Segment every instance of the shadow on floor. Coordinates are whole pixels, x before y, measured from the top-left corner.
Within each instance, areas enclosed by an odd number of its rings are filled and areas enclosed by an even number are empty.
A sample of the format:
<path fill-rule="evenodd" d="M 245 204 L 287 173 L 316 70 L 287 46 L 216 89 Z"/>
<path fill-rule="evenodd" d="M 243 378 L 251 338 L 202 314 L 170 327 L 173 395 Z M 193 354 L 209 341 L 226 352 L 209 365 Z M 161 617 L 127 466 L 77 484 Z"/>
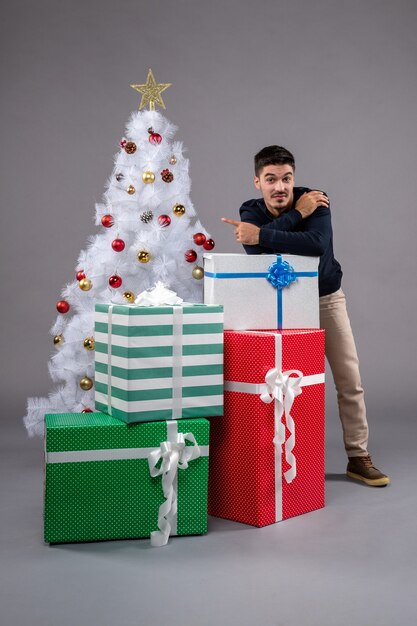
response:
<path fill-rule="evenodd" d="M 328 481 L 334 481 L 345 482 L 348 480 L 346 474 L 344 473 L 326 473 L 325 476 L 325 480 Z"/>

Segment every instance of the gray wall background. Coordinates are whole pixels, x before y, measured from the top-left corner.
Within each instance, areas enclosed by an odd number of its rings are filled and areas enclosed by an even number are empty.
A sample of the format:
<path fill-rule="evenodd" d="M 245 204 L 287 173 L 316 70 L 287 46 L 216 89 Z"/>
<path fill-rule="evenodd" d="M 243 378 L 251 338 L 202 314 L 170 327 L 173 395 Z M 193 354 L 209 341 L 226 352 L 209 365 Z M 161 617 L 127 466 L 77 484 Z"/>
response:
<path fill-rule="evenodd" d="M 296 154 L 298 184 L 323 188 L 331 197 L 336 255 L 345 272 L 344 286 L 356 335 L 372 423 L 382 411 L 387 418 L 386 437 L 394 435 L 397 422 L 410 416 L 416 400 L 416 269 L 417 128 L 416 119 L 417 3 L 413 0 L 290 1 L 256 0 L 149 2 L 125 0 L 72 0 L 15 0 L 3 9 L 0 35 L 2 96 L 1 101 L 1 287 L 2 419 L 18 419 L 24 414 L 26 396 L 46 394 L 51 387 L 46 365 L 53 348 L 48 331 L 55 317 L 55 304 L 62 286 L 72 279 L 76 260 L 89 235 L 97 231 L 93 223 L 94 203 L 99 201 L 130 112 L 138 107 L 140 96 L 128 86 L 133 82 L 144 82 L 151 66 L 157 81 L 174 83 L 164 95 L 167 117 L 178 126 L 177 136 L 188 149 L 193 186 L 191 195 L 200 217 L 216 241 L 216 252 L 240 251 L 229 228 L 219 222 L 222 215 L 236 216 L 241 202 L 256 195 L 252 185 L 252 155 L 265 144 L 282 143 Z"/>

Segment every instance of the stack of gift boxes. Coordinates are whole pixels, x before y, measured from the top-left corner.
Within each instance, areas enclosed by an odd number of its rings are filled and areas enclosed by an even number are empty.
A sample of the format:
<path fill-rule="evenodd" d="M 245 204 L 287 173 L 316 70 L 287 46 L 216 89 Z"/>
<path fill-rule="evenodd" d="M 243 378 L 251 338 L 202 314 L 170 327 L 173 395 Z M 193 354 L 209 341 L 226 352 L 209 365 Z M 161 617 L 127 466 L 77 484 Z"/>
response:
<path fill-rule="evenodd" d="M 225 377 L 224 414 L 222 420 L 211 420 L 211 446 L 209 492 L 209 514 L 259 527 L 324 507 L 324 331 L 319 329 L 318 258 L 292 255 L 270 255 L 206 254 L 205 259 L 205 303 L 222 302 L 225 312 L 224 373 Z"/>
<path fill-rule="evenodd" d="M 261 527 L 324 506 L 324 332 L 319 329 L 317 273 L 318 258 L 289 256 L 207 254 L 205 260 L 205 303 L 148 306 L 96 304 L 95 323 L 95 377 L 96 409 L 94 413 L 47 415 L 45 433 L 45 540 L 49 543 L 151 537 L 152 545 L 165 545 L 170 535 L 205 534 L 208 514 Z"/>
<path fill-rule="evenodd" d="M 196 305 L 148 306 L 97 304 L 95 315 L 95 378 L 96 408 L 101 412 L 46 416 L 45 540 L 50 543 L 150 537 L 153 545 L 166 545 L 169 535 L 201 534 L 207 532 L 207 506 L 209 421 L 205 418 L 223 415 L 223 307 L 216 305 Z"/>

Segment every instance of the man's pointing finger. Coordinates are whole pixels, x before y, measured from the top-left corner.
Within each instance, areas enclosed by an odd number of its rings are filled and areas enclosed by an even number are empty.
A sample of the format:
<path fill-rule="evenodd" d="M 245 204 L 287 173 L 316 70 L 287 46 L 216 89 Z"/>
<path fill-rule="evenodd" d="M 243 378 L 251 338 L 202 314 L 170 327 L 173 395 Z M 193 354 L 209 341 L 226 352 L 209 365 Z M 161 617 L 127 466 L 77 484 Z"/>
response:
<path fill-rule="evenodd" d="M 229 219 L 230 218 L 223 218 L 225 217 L 221 218 L 223 222 L 225 222 L 235 226 L 239 226 L 241 222 Z"/>

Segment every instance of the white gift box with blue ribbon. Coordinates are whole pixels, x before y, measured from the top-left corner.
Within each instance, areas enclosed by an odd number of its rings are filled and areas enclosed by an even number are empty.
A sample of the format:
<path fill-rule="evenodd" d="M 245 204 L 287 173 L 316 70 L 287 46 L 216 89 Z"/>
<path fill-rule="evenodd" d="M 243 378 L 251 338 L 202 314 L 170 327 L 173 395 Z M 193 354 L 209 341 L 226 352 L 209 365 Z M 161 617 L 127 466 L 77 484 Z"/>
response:
<path fill-rule="evenodd" d="M 319 257 L 315 257 L 285 254 L 261 255 L 231 254 L 232 253 L 216 254 L 204 254 L 204 304 L 220 304 L 224 306 L 224 329 L 236 330 L 320 328 L 319 307 L 318 274 Z"/>

